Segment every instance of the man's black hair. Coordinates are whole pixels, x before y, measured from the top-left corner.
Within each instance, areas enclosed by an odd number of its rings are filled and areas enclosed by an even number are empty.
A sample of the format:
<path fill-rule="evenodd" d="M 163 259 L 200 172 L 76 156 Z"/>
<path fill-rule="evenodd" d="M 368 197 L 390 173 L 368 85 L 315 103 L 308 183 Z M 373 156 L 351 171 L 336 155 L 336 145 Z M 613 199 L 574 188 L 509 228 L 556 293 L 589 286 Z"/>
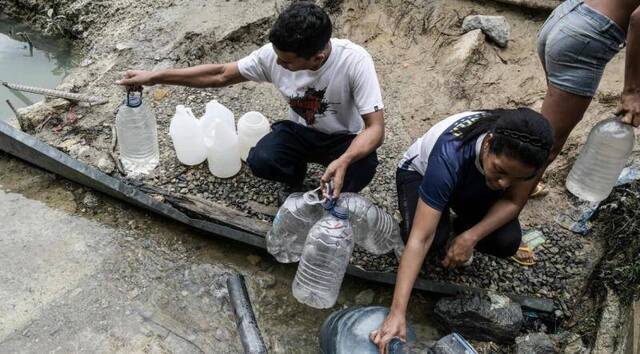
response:
<path fill-rule="evenodd" d="M 281 51 L 294 53 L 299 57 L 309 59 L 316 54 L 324 49 L 331 38 L 332 32 L 332 27 L 330 18 L 324 10 L 315 4 L 305 1 L 301 1 L 292 4 L 280 14 L 270 31 L 269 38 L 274 47 Z"/>
<path fill-rule="evenodd" d="M 486 132 L 494 134 L 491 142 L 490 151 L 497 155 L 505 155 L 518 160 L 537 169 L 542 168 L 547 161 L 554 142 L 554 135 L 552 127 L 542 115 L 528 108 L 519 108 L 515 109 L 500 109 L 483 111 L 485 116 L 462 130 L 461 140 L 465 143 Z"/>

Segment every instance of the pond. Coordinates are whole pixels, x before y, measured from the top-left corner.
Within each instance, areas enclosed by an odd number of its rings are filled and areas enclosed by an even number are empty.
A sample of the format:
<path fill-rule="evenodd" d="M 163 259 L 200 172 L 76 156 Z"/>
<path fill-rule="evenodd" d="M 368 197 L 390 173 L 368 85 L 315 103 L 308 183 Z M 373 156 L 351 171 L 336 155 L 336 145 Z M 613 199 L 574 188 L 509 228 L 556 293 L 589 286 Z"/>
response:
<path fill-rule="evenodd" d="M 72 57 L 71 42 L 65 39 L 44 37 L 37 32 L 18 22 L 0 18 L 0 74 L 0 81 L 52 89 L 56 87 L 65 77 L 73 65 Z M 17 108 L 28 106 L 43 99 L 43 96 L 13 91 L 0 85 L 0 120 L 6 120 L 14 115 L 6 102 L 7 99 Z"/>

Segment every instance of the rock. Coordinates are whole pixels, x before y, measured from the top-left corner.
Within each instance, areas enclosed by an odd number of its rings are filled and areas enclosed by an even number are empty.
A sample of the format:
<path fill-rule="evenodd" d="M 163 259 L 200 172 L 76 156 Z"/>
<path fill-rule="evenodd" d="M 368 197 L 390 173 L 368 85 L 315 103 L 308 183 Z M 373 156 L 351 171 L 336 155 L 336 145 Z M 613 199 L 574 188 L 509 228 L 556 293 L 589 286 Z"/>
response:
<path fill-rule="evenodd" d="M 462 25 L 462 31 L 467 32 L 480 29 L 496 43 L 501 47 L 506 47 L 507 45 L 510 33 L 510 27 L 505 17 L 501 16 L 470 15 L 465 18 Z"/>
<path fill-rule="evenodd" d="M 355 303 L 358 305 L 362 305 L 366 306 L 372 304 L 375 296 L 375 292 L 371 289 L 367 289 L 360 292 L 355 296 Z"/>
<path fill-rule="evenodd" d="M 573 333 L 569 333 L 564 341 L 565 345 L 562 354 L 580 354 L 587 353 L 588 351 L 584 344 L 580 335 Z"/>
<path fill-rule="evenodd" d="M 74 158 L 91 166 L 96 167 L 101 171 L 109 175 L 115 169 L 115 165 L 110 157 L 106 152 L 100 151 L 90 146 L 79 144 L 77 144 L 69 148 L 69 155 Z"/>
<path fill-rule="evenodd" d="M 523 316 L 520 306 L 504 296 L 491 293 L 486 294 L 479 294 L 465 295 L 455 298 L 442 298 L 435 306 L 435 316 L 447 330 L 457 332 L 467 338 L 484 341 L 491 341 L 501 343 L 512 343 L 518 334 L 523 323 Z"/>
<path fill-rule="evenodd" d="M 446 64 L 456 66 L 460 66 L 460 64 L 467 64 L 473 61 L 473 59 L 483 46 L 485 41 L 485 37 L 481 30 L 478 29 L 467 33 L 459 38 L 454 44 L 452 49 L 448 55 L 446 55 Z"/>
<path fill-rule="evenodd" d="M 558 351 L 555 344 L 547 334 L 543 333 L 532 333 L 534 334 L 529 334 L 516 338 L 516 353 L 521 354 L 554 354 L 558 353 Z"/>
<path fill-rule="evenodd" d="M 276 283 L 276 279 L 274 275 L 264 271 L 259 271 L 254 274 L 254 279 L 260 288 L 264 289 L 268 289 L 273 287 Z"/>
<path fill-rule="evenodd" d="M 27 131 L 35 129 L 37 127 L 50 116 L 59 115 L 68 110 L 71 104 L 69 101 L 62 99 L 53 99 L 48 101 L 41 101 L 27 107 L 17 109 L 20 116 L 20 124 L 22 125 L 22 129 Z"/>
<path fill-rule="evenodd" d="M 85 206 L 92 209 L 97 207 L 99 204 L 99 200 L 97 196 L 93 193 L 89 191 L 89 192 L 86 193 L 82 203 Z"/>

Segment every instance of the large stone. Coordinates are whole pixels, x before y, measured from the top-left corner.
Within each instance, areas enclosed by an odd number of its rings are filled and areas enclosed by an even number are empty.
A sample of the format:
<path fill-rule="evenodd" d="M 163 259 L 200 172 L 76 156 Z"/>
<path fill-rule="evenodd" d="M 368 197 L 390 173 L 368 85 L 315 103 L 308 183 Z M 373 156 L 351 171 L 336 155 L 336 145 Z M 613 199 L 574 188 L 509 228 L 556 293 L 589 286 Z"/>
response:
<path fill-rule="evenodd" d="M 64 99 L 53 99 L 45 101 L 41 101 L 27 107 L 17 109 L 20 116 L 20 121 L 23 130 L 27 131 L 35 129 L 37 127 L 48 118 L 52 116 L 60 116 L 70 108 L 71 103 Z"/>
<path fill-rule="evenodd" d="M 501 16 L 470 15 L 465 18 L 462 25 L 462 31 L 467 32 L 479 29 L 483 31 L 488 36 L 497 44 L 501 47 L 506 47 L 507 45 L 510 33 L 510 27 L 505 17 Z"/>
<path fill-rule="evenodd" d="M 557 354 L 558 352 L 556 345 L 547 334 L 541 333 L 532 333 L 534 334 L 529 334 L 516 338 L 516 353 L 521 354 Z"/>
<path fill-rule="evenodd" d="M 490 293 L 488 294 L 479 294 L 465 295 L 455 298 L 442 298 L 435 306 L 435 315 L 439 322 L 446 330 L 459 333 L 466 338 L 484 341 L 491 341 L 501 343 L 512 343 L 517 336 L 523 323 L 523 316 L 520 306 L 512 301 L 507 297 Z"/>
<path fill-rule="evenodd" d="M 467 33 L 459 38 L 453 45 L 453 47 L 450 52 L 446 55 L 447 59 L 445 64 L 454 66 L 455 67 L 463 67 L 467 64 L 473 61 L 475 56 L 480 53 L 485 41 L 485 35 L 478 29 Z"/>

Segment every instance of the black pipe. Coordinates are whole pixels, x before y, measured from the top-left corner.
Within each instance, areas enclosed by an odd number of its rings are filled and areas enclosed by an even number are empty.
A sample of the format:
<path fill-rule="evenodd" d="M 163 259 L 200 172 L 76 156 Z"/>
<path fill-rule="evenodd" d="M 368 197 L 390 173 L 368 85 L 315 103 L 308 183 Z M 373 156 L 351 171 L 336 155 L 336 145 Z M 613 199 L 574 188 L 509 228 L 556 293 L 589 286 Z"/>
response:
<path fill-rule="evenodd" d="M 227 281 L 227 285 L 230 301 L 233 308 L 236 319 L 236 323 L 239 335 L 246 354 L 258 354 L 267 353 L 267 349 L 265 345 L 258 327 L 247 290 L 244 278 L 241 274 L 235 274 L 228 277 Z"/>

